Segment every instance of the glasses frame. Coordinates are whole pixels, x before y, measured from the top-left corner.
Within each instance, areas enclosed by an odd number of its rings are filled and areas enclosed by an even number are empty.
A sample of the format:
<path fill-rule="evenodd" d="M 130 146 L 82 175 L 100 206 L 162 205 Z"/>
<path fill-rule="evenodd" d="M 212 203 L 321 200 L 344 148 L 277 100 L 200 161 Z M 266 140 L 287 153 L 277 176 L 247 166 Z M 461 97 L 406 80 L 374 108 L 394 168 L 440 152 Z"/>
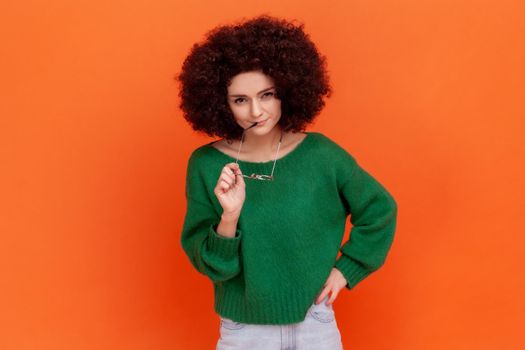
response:
<path fill-rule="evenodd" d="M 274 180 L 274 176 L 273 175 L 277 159 L 278 153 L 281 145 L 283 134 L 281 130 L 281 132 L 279 143 L 277 149 L 271 174 L 270 175 L 262 174 L 257 174 L 253 173 L 249 175 L 242 174 L 243 177 L 256 180 L 268 181 L 272 181 Z M 239 148 L 235 162 L 238 164 L 238 159 L 244 138 L 245 132 L 247 130 L 246 128 L 243 132 Z"/>

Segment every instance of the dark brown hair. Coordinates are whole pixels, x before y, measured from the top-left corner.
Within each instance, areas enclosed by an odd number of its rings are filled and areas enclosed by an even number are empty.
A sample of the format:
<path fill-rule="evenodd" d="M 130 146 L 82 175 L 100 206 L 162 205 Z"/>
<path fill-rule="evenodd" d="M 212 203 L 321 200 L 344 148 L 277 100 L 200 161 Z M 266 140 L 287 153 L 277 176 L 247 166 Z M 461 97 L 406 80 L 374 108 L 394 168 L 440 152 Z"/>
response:
<path fill-rule="evenodd" d="M 304 24 L 293 25 L 293 22 L 264 14 L 243 22 L 220 26 L 208 31 L 204 42 L 194 44 L 184 62 L 180 74 L 174 78 L 180 82 L 179 95 L 181 99 L 180 106 L 185 118 L 195 131 L 200 131 L 212 136 L 217 136 L 229 139 L 240 139 L 243 130 L 235 121 L 227 101 L 227 89 L 233 77 L 242 72 L 259 70 L 273 79 L 276 89 L 276 97 L 281 100 L 282 113 L 279 123 L 284 131 L 303 131 L 325 105 L 324 96 L 331 97 L 331 89 L 326 68 L 326 59 L 318 51 L 315 45 L 303 30 Z"/>

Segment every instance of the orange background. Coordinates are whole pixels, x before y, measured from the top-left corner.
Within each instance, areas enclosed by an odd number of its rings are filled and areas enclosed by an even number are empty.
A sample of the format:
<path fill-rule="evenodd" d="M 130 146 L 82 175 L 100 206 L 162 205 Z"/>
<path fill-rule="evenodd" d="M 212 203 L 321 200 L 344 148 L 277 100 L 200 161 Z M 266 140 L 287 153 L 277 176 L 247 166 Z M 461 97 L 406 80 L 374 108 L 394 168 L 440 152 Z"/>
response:
<path fill-rule="evenodd" d="M 0 4 L 1 62 L 0 145 L 0 349 L 40 349 L 213 349 L 219 335 L 219 320 L 213 309 L 213 284 L 193 269 L 178 243 L 185 209 L 184 180 L 187 159 L 193 149 L 212 139 L 193 132 L 178 110 L 177 85 L 173 79 L 193 43 L 202 39 L 205 31 L 219 24 L 262 13 L 300 20 L 327 59 L 334 92 L 318 119 L 308 130 L 323 132 L 353 154 L 397 199 L 399 211 L 397 234 L 386 264 L 351 291 L 341 291 L 334 305 L 346 349 L 522 349 L 525 343 L 525 286 L 522 260 L 525 242 L 524 157 L 525 6 L 522 1 L 411 0 L 389 1 L 264 1 L 264 5 L 237 1 L 201 1 L 194 4 L 169 1 L 10 1 Z"/>

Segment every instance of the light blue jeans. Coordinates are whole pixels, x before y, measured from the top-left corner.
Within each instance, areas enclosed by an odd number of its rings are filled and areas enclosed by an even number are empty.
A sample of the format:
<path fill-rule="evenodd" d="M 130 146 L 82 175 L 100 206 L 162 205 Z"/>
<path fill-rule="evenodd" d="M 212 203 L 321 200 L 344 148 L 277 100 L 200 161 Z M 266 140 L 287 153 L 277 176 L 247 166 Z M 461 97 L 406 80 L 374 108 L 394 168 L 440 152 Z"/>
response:
<path fill-rule="evenodd" d="M 343 350 L 340 332 L 337 325 L 334 311 L 332 305 L 325 306 L 328 296 L 317 306 L 314 302 L 310 307 L 303 322 L 284 325 L 270 325 L 248 324 L 236 322 L 228 318 L 220 317 L 220 336 L 215 350 Z"/>

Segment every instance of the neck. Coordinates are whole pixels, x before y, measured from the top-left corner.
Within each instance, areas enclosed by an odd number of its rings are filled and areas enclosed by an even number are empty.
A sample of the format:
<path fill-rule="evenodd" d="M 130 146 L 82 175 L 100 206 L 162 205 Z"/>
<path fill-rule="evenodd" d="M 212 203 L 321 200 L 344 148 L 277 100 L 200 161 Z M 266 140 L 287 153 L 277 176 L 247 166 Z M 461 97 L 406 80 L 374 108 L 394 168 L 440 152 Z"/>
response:
<path fill-rule="evenodd" d="M 277 125 L 268 133 L 263 135 L 259 135 L 253 132 L 253 129 L 257 127 L 255 127 L 250 129 L 245 132 L 244 139 L 242 146 L 242 151 L 252 154 L 264 154 L 268 152 L 272 152 L 276 150 L 281 136 L 281 130 Z M 283 134 L 283 140 L 284 138 L 284 132 Z"/>

